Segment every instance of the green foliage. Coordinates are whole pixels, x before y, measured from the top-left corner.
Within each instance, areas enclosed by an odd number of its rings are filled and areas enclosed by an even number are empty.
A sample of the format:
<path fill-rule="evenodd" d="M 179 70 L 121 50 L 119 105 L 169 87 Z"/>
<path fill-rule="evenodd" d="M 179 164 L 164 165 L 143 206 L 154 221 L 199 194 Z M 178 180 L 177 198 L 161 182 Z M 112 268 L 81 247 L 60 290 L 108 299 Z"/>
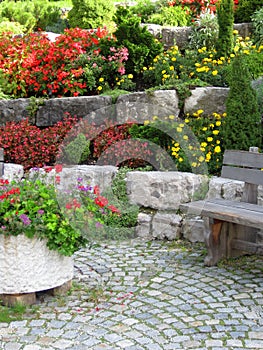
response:
<path fill-rule="evenodd" d="M 255 43 L 259 46 L 259 45 L 263 45 L 263 7 L 262 8 L 256 11 L 251 17 L 253 25 L 253 39 Z M 263 6 L 263 4 L 261 5 Z"/>
<path fill-rule="evenodd" d="M 227 115 L 224 122 L 222 132 L 224 143 L 224 149 L 234 149 L 247 150 L 252 146 L 261 147 L 261 117 L 258 108 L 256 94 L 251 85 L 251 77 L 242 56 L 236 56 L 232 64 L 229 84 L 230 88 L 226 104 Z"/>
<path fill-rule="evenodd" d="M 152 14 L 149 18 L 149 22 L 152 23 L 161 25 L 176 26 L 185 26 L 189 25 L 189 14 L 188 14 L 186 9 L 184 9 L 180 6 L 175 6 L 165 7 L 165 6 L 160 8 L 160 10 L 156 13 Z"/>
<path fill-rule="evenodd" d="M 0 323 L 10 323 L 10 322 L 23 320 L 23 316 L 27 310 L 27 306 L 19 303 L 18 303 L 11 307 L 9 307 L 0 305 Z M 0 302 L 1 304 L 1 299 Z"/>
<path fill-rule="evenodd" d="M 195 50 L 199 48 L 205 47 L 209 50 L 215 49 L 215 44 L 218 38 L 219 27 L 216 16 L 209 13 L 210 12 L 206 12 L 202 14 L 197 18 L 193 24 L 192 29 L 189 36 L 189 48 Z"/>
<path fill-rule="evenodd" d="M 84 134 L 83 133 L 79 133 L 76 138 L 72 141 L 66 146 L 64 151 L 66 156 L 67 156 L 67 160 L 65 160 L 71 164 L 81 164 L 87 160 L 90 154 L 90 147 L 89 149 L 90 142 L 86 140 L 86 138 Z"/>
<path fill-rule="evenodd" d="M 39 28 L 43 30 L 49 25 L 53 24 L 59 21 L 61 13 L 59 7 L 47 4 L 44 0 L 32 1 L 27 0 L 25 1 L 19 1 L 15 2 L 5 1 L 0 4 L 0 18 L 4 21 L 18 22 L 22 27 L 20 28 L 25 30 L 22 32 L 30 32 Z"/>
<path fill-rule="evenodd" d="M 8 20 L 4 20 L 6 21 L 1 21 L 0 26 L 0 33 L 3 33 L 10 32 L 14 34 L 20 34 L 26 32 L 26 28 L 18 22 L 12 22 Z"/>
<path fill-rule="evenodd" d="M 220 0 L 217 4 L 217 16 L 219 28 L 218 39 L 216 43 L 217 57 L 228 57 L 233 49 L 234 38 L 233 34 L 234 14 L 234 4 L 233 0 Z"/>
<path fill-rule="evenodd" d="M 255 90 L 257 95 L 257 99 L 259 111 L 260 115 L 263 116 L 263 78 L 261 78 L 253 82 L 252 85 Z"/>
<path fill-rule="evenodd" d="M 112 0 L 104 1 L 106 0 L 72 0 L 73 7 L 68 14 L 68 19 L 70 27 L 74 28 L 77 27 L 84 29 L 88 29 L 93 28 L 102 27 L 110 23 L 114 14 L 115 10 L 114 4 Z"/>
<path fill-rule="evenodd" d="M 130 7 L 130 10 L 133 15 L 136 15 L 142 19 L 140 20 L 144 23 L 150 23 L 149 21 L 149 17 L 157 11 L 158 5 L 150 0 L 138 0 L 136 5 Z"/>
<path fill-rule="evenodd" d="M 263 5 L 262 0 L 239 0 L 238 6 L 237 7 L 234 13 L 234 17 L 235 23 L 240 23 L 251 22 L 251 18 L 254 12 L 261 9 Z"/>
<path fill-rule="evenodd" d="M 127 74 L 139 74 L 144 66 L 151 64 L 153 58 L 163 50 L 163 46 L 159 42 L 155 40 L 151 33 L 148 31 L 146 27 L 140 27 L 140 18 L 133 16 L 130 10 L 126 9 L 122 7 L 118 7 L 114 20 L 116 22 L 117 28 L 114 34 L 117 39 L 117 45 L 127 47 L 129 54 L 128 60 L 126 63 L 125 68 Z"/>
<path fill-rule="evenodd" d="M 4 92 L 6 92 L 6 89 L 7 83 L 4 77 L 2 70 L 0 70 L 0 99 L 4 99 L 8 98 L 8 95 Z"/>

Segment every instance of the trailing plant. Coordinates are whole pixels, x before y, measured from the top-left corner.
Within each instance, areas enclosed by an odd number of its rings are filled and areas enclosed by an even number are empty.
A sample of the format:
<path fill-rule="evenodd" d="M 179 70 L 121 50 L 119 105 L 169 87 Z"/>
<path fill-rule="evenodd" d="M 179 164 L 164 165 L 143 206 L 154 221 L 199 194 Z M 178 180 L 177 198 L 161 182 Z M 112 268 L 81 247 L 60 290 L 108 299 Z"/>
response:
<path fill-rule="evenodd" d="M 262 142 L 261 137 L 262 133 L 261 118 L 258 108 L 256 94 L 251 85 L 251 77 L 245 63 L 243 56 L 239 55 L 234 60 L 232 64 L 230 79 L 229 86 L 230 84 L 230 89 L 227 100 L 226 105 L 227 116 L 224 123 L 222 132 L 224 143 L 224 149 L 232 149 L 249 150 L 249 147 L 254 146 L 260 147 Z"/>
<path fill-rule="evenodd" d="M 217 57 L 228 57 L 231 53 L 233 49 L 234 41 L 233 31 L 234 17 L 234 4 L 233 0 L 220 0 L 217 4 L 217 16 L 219 28 L 218 39 L 216 45 Z"/>

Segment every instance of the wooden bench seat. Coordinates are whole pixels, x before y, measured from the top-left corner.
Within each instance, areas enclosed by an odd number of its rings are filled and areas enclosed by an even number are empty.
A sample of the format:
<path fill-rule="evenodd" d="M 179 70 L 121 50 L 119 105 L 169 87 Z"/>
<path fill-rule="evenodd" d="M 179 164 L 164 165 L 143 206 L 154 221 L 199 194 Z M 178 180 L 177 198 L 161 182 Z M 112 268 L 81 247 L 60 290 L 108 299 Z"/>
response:
<path fill-rule="evenodd" d="M 180 209 L 188 215 L 205 217 L 205 229 L 204 236 L 208 251 L 208 254 L 205 260 L 205 264 L 209 266 L 215 265 L 221 258 L 235 256 L 246 253 L 260 254 L 263 255 L 263 206 L 257 205 L 258 195 L 258 186 L 263 184 L 263 154 L 243 151 L 226 151 L 224 155 L 222 171 L 222 177 L 241 181 L 245 182 L 243 194 L 241 201 L 232 201 L 219 198 L 196 201 L 180 205 Z"/>

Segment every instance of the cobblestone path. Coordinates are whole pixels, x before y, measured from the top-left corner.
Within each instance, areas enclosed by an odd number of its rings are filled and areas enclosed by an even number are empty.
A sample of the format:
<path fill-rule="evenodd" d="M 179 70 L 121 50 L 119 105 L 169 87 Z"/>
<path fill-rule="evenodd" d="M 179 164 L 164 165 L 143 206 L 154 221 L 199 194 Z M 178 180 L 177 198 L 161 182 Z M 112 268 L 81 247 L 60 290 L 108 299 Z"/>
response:
<path fill-rule="evenodd" d="M 214 350 L 231 349 L 263 349 L 263 259 L 259 257 L 249 257 L 223 264 L 218 267 L 207 268 L 203 266 L 204 248 L 200 245 L 189 245 L 155 242 L 145 242 L 135 241 L 82 250 L 75 255 L 75 275 L 72 291 L 64 296 L 54 297 L 44 294 L 39 296 L 39 304 L 25 315 L 22 321 L 14 321 L 10 323 L 0 323 L 0 350 L 48 350 L 59 349 L 82 350 L 115 350 L 122 349 L 129 350 L 210 349 Z"/>

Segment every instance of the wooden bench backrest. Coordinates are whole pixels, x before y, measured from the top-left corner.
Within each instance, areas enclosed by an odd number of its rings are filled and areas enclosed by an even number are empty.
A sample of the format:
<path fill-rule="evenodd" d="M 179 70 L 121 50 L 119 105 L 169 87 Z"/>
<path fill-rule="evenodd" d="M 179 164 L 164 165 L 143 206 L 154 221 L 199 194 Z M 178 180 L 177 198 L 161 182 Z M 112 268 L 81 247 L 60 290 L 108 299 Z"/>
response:
<path fill-rule="evenodd" d="M 263 171 L 260 169 L 263 169 L 263 153 L 257 153 L 245 151 L 226 150 L 224 154 L 222 171 L 221 174 L 222 177 L 227 178 L 243 181 L 250 184 L 259 185 L 263 185 Z"/>

